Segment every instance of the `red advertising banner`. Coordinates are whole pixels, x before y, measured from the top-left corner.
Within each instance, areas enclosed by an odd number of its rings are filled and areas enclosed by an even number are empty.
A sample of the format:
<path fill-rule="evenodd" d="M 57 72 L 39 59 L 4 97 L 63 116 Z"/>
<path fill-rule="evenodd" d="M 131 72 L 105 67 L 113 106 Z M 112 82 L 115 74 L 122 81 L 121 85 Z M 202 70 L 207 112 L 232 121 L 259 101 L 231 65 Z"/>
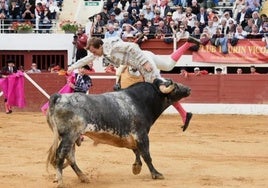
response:
<path fill-rule="evenodd" d="M 261 40 L 243 39 L 244 40 L 239 40 L 237 45 L 233 46 L 232 47 L 230 43 L 228 43 L 228 54 L 223 54 L 221 51 L 221 46 L 217 47 L 210 44 L 203 46 L 201 45 L 198 51 L 197 52 L 193 52 L 193 61 L 198 62 L 206 62 L 217 63 L 238 64 L 236 63 L 243 64 L 257 64 L 268 63 L 268 49 L 266 49 L 266 43 Z"/>

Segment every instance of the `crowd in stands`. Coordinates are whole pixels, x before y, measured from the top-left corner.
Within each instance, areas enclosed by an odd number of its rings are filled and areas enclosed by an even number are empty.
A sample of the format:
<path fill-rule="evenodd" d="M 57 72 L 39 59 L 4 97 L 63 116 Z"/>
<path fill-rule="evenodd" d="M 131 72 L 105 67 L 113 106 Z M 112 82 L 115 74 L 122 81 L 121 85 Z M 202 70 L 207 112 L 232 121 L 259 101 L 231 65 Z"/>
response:
<path fill-rule="evenodd" d="M 172 0 L 174 1 L 164 0 L 141 1 L 133 0 L 126 1 L 120 0 L 108 0 L 104 6 L 102 12 L 90 18 L 91 27 L 87 33 L 92 36 L 98 36 L 104 38 L 118 36 L 127 41 L 134 41 L 138 43 L 153 38 L 162 39 L 167 42 L 172 42 L 175 35 L 177 40 L 186 39 L 190 36 L 200 39 L 202 44 L 206 44 L 213 37 L 215 45 L 225 45 L 231 39 L 235 38 L 232 44 L 236 44 L 236 40 L 247 38 L 262 38 L 266 41 L 266 34 L 268 31 L 268 19 L 266 14 L 260 14 L 261 4 L 261 0 L 240 0 L 232 1 L 234 8 L 230 9 L 227 8 L 221 13 L 212 8 L 207 8 L 204 1 L 200 0 Z M 214 5 L 219 2 L 213 1 Z M 222 53 L 228 53 L 226 50 Z"/>
<path fill-rule="evenodd" d="M 46 32 L 44 33 L 49 33 L 49 29 L 53 26 L 52 25 L 53 20 L 57 19 L 62 7 L 62 0 L 0 0 L 1 5 L 0 6 L 0 18 L 1 32 L 15 32 L 13 27 L 12 29 L 12 24 L 17 23 L 31 23 L 34 29 L 39 33 Z"/>

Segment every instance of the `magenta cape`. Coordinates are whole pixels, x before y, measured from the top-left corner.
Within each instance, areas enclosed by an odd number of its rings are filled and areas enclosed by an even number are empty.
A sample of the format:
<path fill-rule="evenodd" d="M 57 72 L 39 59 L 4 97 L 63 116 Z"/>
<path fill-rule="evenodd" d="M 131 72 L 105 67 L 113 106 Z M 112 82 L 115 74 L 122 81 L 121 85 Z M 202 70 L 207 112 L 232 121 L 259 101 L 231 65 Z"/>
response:
<path fill-rule="evenodd" d="M 12 106 L 16 106 L 20 108 L 24 108 L 25 106 L 24 84 L 24 77 L 23 72 L 19 71 L 18 72 L 8 76 L 8 77 L 0 79 L 0 89 L 3 91 L 4 95 L 4 96 L 7 100 L 8 105 Z"/>
<path fill-rule="evenodd" d="M 66 84 L 57 92 L 60 93 L 73 93 L 73 89 L 69 86 L 68 82 L 70 82 L 74 83 L 74 74 L 73 74 L 69 76 L 67 76 L 67 84 Z M 48 110 L 49 102 L 48 102 L 46 103 L 41 107 L 41 112 L 42 110 L 43 114 L 46 114 L 47 108 Z"/>

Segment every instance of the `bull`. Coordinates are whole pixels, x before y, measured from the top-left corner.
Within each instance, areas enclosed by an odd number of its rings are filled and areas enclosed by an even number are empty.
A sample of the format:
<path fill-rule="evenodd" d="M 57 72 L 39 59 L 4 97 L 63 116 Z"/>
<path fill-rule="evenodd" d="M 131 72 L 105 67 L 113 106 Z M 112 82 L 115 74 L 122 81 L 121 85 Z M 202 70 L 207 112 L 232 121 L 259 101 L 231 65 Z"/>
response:
<path fill-rule="evenodd" d="M 47 165 L 51 164 L 56 170 L 56 177 L 55 182 L 57 182 L 59 187 L 64 185 L 62 176 L 63 168 L 69 164 L 82 182 L 87 182 L 89 181 L 85 174 L 78 168 L 75 158 L 75 146 L 80 144 L 81 135 L 87 136 L 93 140 L 95 144 L 101 143 L 119 147 L 124 147 L 133 150 L 136 157 L 132 169 L 133 174 L 139 174 L 142 166 L 141 156 L 147 165 L 153 179 L 164 179 L 163 175 L 157 171 L 153 165 L 149 150 L 149 139 L 148 134 L 151 127 L 165 109 L 175 102 L 190 95 L 190 88 L 181 84 L 171 82 L 164 93 L 159 90 L 159 86 L 163 83 L 158 79 L 153 83 L 149 83 L 143 82 L 137 83 L 123 90 L 94 95 L 93 94 L 87 95 L 79 93 L 67 94 L 53 94 L 50 98 L 49 103 L 49 107 L 47 115 L 47 121 L 54 134 L 54 141 L 48 152 Z"/>

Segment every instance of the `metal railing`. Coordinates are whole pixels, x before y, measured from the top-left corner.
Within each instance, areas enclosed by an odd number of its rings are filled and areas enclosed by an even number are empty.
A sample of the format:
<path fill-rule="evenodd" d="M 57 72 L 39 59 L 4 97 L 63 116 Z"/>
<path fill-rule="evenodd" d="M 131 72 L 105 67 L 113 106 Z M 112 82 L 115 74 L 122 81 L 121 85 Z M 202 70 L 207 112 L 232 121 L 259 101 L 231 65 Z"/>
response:
<path fill-rule="evenodd" d="M 31 23 L 32 28 L 27 32 L 31 33 L 57 33 L 58 31 L 57 24 L 57 20 L 51 20 L 51 22 L 49 23 L 43 23 L 43 20 L 39 19 L 26 20 L 22 19 L 0 19 L 0 33 L 21 33 L 24 31 L 22 30 L 18 31 L 13 27 L 15 23 L 20 24 L 28 22 Z"/>

